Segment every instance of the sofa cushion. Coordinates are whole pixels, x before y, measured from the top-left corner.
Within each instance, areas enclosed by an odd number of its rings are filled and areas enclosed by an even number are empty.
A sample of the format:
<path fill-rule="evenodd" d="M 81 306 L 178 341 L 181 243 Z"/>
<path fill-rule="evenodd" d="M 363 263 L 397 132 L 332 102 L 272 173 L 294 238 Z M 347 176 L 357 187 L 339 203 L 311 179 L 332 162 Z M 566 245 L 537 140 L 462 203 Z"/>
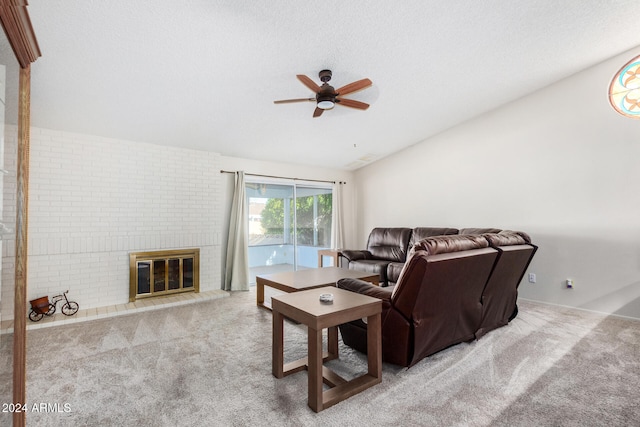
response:
<path fill-rule="evenodd" d="M 369 296 L 382 299 L 386 306 L 387 308 L 390 304 L 391 295 L 393 290 L 392 288 L 384 288 L 370 284 L 371 283 L 358 279 L 344 278 L 338 280 L 336 284 L 338 288 L 347 290 Z"/>
<path fill-rule="evenodd" d="M 520 245 L 528 243 L 522 236 L 513 232 L 501 232 L 498 234 L 490 233 L 482 235 L 484 236 L 492 247 L 507 246 L 516 245 Z"/>
<path fill-rule="evenodd" d="M 527 244 L 531 244 L 532 241 L 530 237 L 526 232 L 520 231 L 506 230 L 504 230 L 497 234 L 516 234 L 523 238 Z"/>
<path fill-rule="evenodd" d="M 346 258 L 349 262 L 358 260 L 367 259 L 373 259 L 372 255 L 369 251 L 365 250 L 342 250 L 341 252 L 341 256 Z"/>
<path fill-rule="evenodd" d="M 502 231 L 501 229 L 493 228 L 462 228 L 464 229 L 460 229 L 459 234 L 477 234 L 494 233 L 498 233 Z"/>
<path fill-rule="evenodd" d="M 415 244 L 413 248 L 414 251 L 423 250 L 431 255 L 462 251 L 466 250 L 486 248 L 489 244 L 486 238 L 480 235 L 452 235 L 446 236 L 432 237 L 421 241 Z"/>
<path fill-rule="evenodd" d="M 393 262 L 392 262 L 388 264 L 387 269 L 386 275 L 388 283 L 388 284 L 392 284 L 397 282 L 399 278 L 401 272 L 404 267 L 405 263 Z"/>
<path fill-rule="evenodd" d="M 410 241 L 410 247 L 416 243 L 427 238 L 435 236 L 448 235 L 454 235 L 459 234 L 459 230 L 455 228 L 433 227 L 417 227 L 413 229 Z"/>
<path fill-rule="evenodd" d="M 405 262 L 411 233 L 411 228 L 374 228 L 370 233 L 367 245 L 367 250 L 371 253 L 373 258 L 383 260 L 398 262 Z"/>
<path fill-rule="evenodd" d="M 379 274 L 379 280 L 381 286 L 387 286 L 387 278 L 386 273 L 387 267 L 390 261 L 380 260 L 357 260 L 349 262 L 348 269 L 353 270 L 360 271 L 368 273 L 375 273 Z"/>

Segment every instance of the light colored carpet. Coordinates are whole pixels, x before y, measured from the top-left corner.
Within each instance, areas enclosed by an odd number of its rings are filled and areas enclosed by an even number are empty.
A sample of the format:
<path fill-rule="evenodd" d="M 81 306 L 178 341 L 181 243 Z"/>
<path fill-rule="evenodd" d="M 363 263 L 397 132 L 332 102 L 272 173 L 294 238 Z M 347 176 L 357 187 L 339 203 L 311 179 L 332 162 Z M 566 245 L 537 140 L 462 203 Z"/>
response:
<path fill-rule="evenodd" d="M 162 310 L 30 331 L 28 335 L 28 403 L 68 404 L 69 412 L 27 413 L 27 424 L 35 426 L 85 425 L 100 426 L 191 426 L 214 425 L 239 426 L 361 426 L 640 426 L 640 322 L 528 302 L 520 302 L 520 314 L 508 327 L 501 328 L 472 343 L 457 345 L 428 358 L 409 369 L 383 364 L 383 382 L 317 414 L 308 407 L 306 371 L 276 380 L 271 373 L 271 313 L 255 307 L 255 288 L 248 292 L 234 293 L 232 297 Z M 350 379 L 366 370 L 366 357 L 340 344 L 341 360 L 328 362 L 340 374 Z M 303 355 L 306 349 L 306 331 L 300 325 L 285 324 L 285 359 L 292 360 Z M 0 385 L 5 391 L 11 382 L 9 339 L 2 339 Z M 0 425 L 10 425 L 10 415 L 1 413 Z"/>

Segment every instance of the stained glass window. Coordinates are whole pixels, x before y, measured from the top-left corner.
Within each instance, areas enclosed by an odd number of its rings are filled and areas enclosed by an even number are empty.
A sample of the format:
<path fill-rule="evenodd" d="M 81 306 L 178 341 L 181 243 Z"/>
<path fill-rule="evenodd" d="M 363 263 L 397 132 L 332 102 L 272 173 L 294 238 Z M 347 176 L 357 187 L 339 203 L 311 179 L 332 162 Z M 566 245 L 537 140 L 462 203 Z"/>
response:
<path fill-rule="evenodd" d="M 615 75 L 609 87 L 609 99 L 611 104 L 616 111 L 624 116 L 633 118 L 640 119 L 640 56 L 634 58 L 622 67 Z"/>

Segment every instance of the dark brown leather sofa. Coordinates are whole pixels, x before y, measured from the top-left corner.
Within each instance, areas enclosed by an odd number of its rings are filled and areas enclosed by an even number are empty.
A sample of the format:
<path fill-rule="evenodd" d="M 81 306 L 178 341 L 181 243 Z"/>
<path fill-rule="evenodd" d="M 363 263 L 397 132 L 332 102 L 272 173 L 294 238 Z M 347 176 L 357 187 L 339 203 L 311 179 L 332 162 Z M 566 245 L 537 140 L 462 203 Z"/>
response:
<path fill-rule="evenodd" d="M 416 243 L 412 248 L 396 285 L 392 287 L 378 287 L 359 280 L 343 279 L 338 282 L 338 287 L 383 299 L 382 328 L 383 361 L 403 366 L 412 366 L 423 358 L 450 346 L 478 338 L 491 330 L 507 324 L 517 313 L 517 287 L 537 249 L 526 234 L 520 232 L 502 231 L 483 235 L 448 235 L 428 238 Z M 344 344 L 366 353 L 366 324 L 360 320 L 339 325 Z"/>
<path fill-rule="evenodd" d="M 428 238 L 416 244 L 394 287 L 377 287 L 363 281 L 348 279 L 338 280 L 338 287 L 383 299 L 382 326 L 382 339 L 383 361 L 403 366 L 411 366 L 427 356 L 457 343 L 473 340 L 482 316 L 482 294 L 499 253 L 496 249 L 490 247 L 486 238 L 476 235 L 454 235 Z M 366 324 L 359 320 L 339 326 L 343 342 L 359 351 L 366 353 Z"/>
<path fill-rule="evenodd" d="M 350 269 L 380 274 L 380 286 L 387 286 L 395 284 L 406 261 L 408 250 L 416 243 L 429 237 L 445 235 L 468 234 L 499 233 L 501 229 L 491 228 L 467 228 L 461 229 L 441 227 L 419 227 L 415 228 L 374 228 L 369 235 L 365 250 L 343 250 L 341 254 L 344 260 L 342 264 L 347 264 Z"/>

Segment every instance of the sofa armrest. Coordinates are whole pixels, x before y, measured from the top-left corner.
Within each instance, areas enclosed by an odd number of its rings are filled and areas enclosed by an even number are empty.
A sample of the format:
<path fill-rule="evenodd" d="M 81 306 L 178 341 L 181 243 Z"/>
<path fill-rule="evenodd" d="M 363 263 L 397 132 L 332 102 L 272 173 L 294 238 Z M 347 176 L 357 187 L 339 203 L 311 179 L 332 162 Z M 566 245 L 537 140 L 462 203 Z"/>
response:
<path fill-rule="evenodd" d="M 367 259 L 371 259 L 373 258 L 372 253 L 366 250 L 342 250 L 341 252 L 342 256 L 346 258 L 349 262 L 358 260 Z"/>
<path fill-rule="evenodd" d="M 377 286 L 363 280 L 347 278 L 345 278 L 338 280 L 337 287 L 343 289 L 369 296 L 381 299 L 385 302 L 390 302 L 391 296 L 393 291 L 393 287 L 383 287 Z"/>

